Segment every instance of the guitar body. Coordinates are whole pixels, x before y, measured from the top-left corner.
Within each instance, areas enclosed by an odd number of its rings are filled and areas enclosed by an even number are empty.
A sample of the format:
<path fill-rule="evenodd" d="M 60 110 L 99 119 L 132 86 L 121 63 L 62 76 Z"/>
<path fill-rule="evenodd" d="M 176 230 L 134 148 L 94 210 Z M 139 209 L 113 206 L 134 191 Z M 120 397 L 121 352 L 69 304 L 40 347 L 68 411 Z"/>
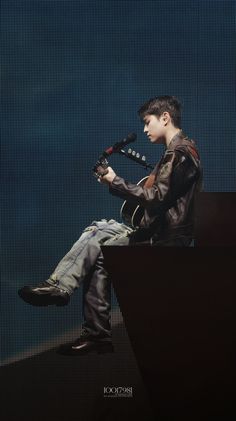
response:
<path fill-rule="evenodd" d="M 136 228 L 139 225 L 144 214 L 144 209 L 142 206 L 134 204 L 126 200 L 125 200 L 120 210 L 120 215 L 124 223 L 132 227 L 132 228 Z M 148 176 L 146 176 L 137 183 L 137 185 L 143 186 L 147 180 Z"/>

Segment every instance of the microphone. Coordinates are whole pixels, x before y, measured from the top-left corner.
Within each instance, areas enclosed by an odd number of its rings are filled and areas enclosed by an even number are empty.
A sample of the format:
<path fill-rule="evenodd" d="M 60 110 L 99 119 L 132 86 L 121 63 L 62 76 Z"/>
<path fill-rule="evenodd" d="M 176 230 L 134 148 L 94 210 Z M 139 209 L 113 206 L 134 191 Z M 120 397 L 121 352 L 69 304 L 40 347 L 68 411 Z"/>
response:
<path fill-rule="evenodd" d="M 118 152 L 125 146 L 130 143 L 135 141 L 137 137 L 137 134 L 135 133 L 132 133 L 128 134 L 126 138 L 125 138 L 121 141 L 116 143 L 112 146 L 106 149 L 102 154 L 105 158 L 116 152 Z"/>

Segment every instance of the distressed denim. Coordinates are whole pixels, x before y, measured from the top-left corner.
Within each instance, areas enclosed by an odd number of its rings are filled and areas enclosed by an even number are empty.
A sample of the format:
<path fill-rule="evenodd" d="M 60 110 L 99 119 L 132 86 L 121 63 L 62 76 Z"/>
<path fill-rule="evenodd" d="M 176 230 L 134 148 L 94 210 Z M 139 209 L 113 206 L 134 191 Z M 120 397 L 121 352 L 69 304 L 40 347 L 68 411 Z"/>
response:
<path fill-rule="evenodd" d="M 127 226 L 112 219 L 110 220 L 103 219 L 100 221 L 94 221 L 86 228 L 67 254 L 61 260 L 48 280 L 50 284 L 55 285 L 66 291 L 71 295 L 83 282 L 83 314 L 84 318 L 83 329 L 83 335 L 95 339 L 110 340 L 111 336 L 110 316 L 111 288 L 107 273 L 103 264 L 103 255 L 101 249 L 101 245 L 118 245 L 123 246 L 136 243 L 142 244 L 143 239 L 138 239 L 130 234 L 135 234 L 135 230 Z M 189 241 L 184 241 L 180 238 L 176 238 L 178 239 L 158 242 L 152 246 L 188 246 Z M 153 244 L 147 239 L 146 239 L 145 243 Z"/>
<path fill-rule="evenodd" d="M 103 266 L 103 255 L 101 251 L 101 245 L 128 245 L 130 240 L 129 235 L 134 230 L 122 223 L 119 223 L 112 219 L 108 221 L 104 219 L 100 221 L 94 221 L 86 228 L 67 254 L 61 260 L 48 280 L 50 284 L 55 285 L 67 291 L 70 295 L 83 283 L 83 313 L 84 317 L 83 334 L 90 337 L 108 340 L 111 336 L 110 315 L 110 307 L 111 289 L 107 273 Z"/>

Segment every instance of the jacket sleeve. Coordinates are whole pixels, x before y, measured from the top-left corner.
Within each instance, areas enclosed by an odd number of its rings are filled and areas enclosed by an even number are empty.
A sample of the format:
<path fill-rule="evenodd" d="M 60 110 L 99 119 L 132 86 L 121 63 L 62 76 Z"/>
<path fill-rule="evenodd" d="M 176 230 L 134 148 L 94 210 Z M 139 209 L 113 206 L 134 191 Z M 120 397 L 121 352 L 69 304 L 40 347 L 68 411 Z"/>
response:
<path fill-rule="evenodd" d="M 165 211 L 171 207 L 172 207 L 178 198 L 186 194 L 198 177 L 198 169 L 189 156 L 182 151 L 176 150 L 166 152 L 165 154 L 156 176 L 153 186 L 149 188 L 146 188 L 129 182 L 118 176 L 115 177 L 109 188 L 110 193 L 121 198 L 142 206 L 151 211 Z"/>

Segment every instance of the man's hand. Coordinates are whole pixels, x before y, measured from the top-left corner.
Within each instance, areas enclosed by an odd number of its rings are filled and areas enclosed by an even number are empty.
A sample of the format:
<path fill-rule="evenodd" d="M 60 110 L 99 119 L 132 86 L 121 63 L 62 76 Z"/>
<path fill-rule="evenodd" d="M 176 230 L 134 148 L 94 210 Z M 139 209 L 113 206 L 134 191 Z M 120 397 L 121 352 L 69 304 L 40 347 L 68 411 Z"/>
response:
<path fill-rule="evenodd" d="M 99 177 L 98 181 L 105 184 L 110 184 L 113 180 L 115 178 L 116 174 L 111 167 L 108 167 L 107 170 L 108 170 L 107 174 L 103 175 L 105 176 Z"/>

